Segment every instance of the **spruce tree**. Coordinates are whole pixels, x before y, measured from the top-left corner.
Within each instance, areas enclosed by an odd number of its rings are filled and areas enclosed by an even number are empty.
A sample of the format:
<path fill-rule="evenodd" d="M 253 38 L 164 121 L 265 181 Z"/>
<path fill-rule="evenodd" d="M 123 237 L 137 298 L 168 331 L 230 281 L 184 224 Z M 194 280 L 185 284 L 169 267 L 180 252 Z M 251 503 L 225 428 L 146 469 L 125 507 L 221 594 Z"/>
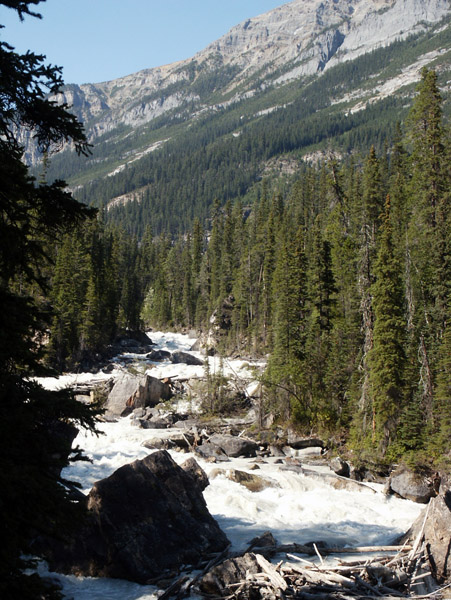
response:
<path fill-rule="evenodd" d="M 390 199 L 387 195 L 381 227 L 380 242 L 374 269 L 375 281 L 371 287 L 371 291 L 373 299 L 374 321 L 373 346 L 369 354 L 370 382 L 373 418 L 372 425 L 372 442 L 381 456 L 385 455 L 390 444 L 394 441 L 399 414 L 403 406 L 403 384 L 405 355 L 404 350 L 405 331 L 404 312 L 404 291 L 401 278 L 399 263 L 396 258 L 393 246 L 393 240 L 390 212 Z"/>
<path fill-rule="evenodd" d="M 274 345 L 267 369 L 267 380 L 272 390 L 281 417 L 306 425 L 310 423 L 312 418 L 312 399 L 307 386 L 305 367 L 306 323 L 307 281 L 303 230 L 300 228 L 293 234 L 288 226 L 281 233 L 274 272 L 273 289 L 274 306 L 273 337 Z"/>
<path fill-rule="evenodd" d="M 442 101 L 435 72 L 424 67 L 421 79 L 407 122 L 407 136 L 412 149 L 410 163 L 411 173 L 408 240 L 411 264 L 411 300 L 414 311 L 413 322 L 415 333 L 414 343 L 421 362 L 421 369 L 418 378 L 423 407 L 430 426 L 435 429 L 433 410 L 434 400 L 434 370 L 437 363 L 437 355 L 446 324 L 448 295 L 451 276 L 449 194 L 450 183 L 442 119 Z"/>
<path fill-rule="evenodd" d="M 35 182 L 22 160 L 23 150 L 17 136 L 18 131 L 32 133 L 41 152 L 50 152 L 55 145 L 72 140 L 78 152 L 86 153 L 88 149 L 81 125 L 67 111 L 67 107 L 48 100 L 46 93 L 56 94 L 62 85 L 60 69 L 44 65 L 44 57 L 30 52 L 20 55 L 4 42 L 0 42 L 0 197 L 1 209 L 0 230 L 0 354 L 0 478 L 1 500 L 0 596 L 5 599 L 42 598 L 44 587 L 36 576 L 27 576 L 23 569 L 31 563 L 25 557 L 32 552 L 32 544 L 36 536 L 53 532 L 73 521 L 77 512 L 59 472 L 68 464 L 70 449 L 64 436 L 55 435 L 57 430 L 70 424 L 94 426 L 94 416 L 91 409 L 75 401 L 71 393 L 66 391 L 52 392 L 43 389 L 31 376 L 45 373 L 42 363 L 42 340 L 47 328 L 49 314 L 42 311 L 35 298 L 28 295 L 26 290 L 45 286 L 44 276 L 50 242 L 60 237 L 63 231 L 92 212 L 74 200 L 61 181 L 50 184 Z M 34 14 L 31 9 L 40 0 L 0 1 L 0 6 L 14 9 L 20 18 Z M 14 284 L 19 277 L 31 286 L 20 289 Z"/>

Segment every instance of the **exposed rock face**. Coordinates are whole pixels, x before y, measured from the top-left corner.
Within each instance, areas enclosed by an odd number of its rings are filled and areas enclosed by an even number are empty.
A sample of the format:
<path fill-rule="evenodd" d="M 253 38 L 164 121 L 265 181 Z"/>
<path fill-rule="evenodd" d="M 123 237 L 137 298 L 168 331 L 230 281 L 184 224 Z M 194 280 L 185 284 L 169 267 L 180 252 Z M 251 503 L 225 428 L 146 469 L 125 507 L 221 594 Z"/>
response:
<path fill-rule="evenodd" d="M 87 499 L 89 514 L 87 521 L 80 531 L 65 544 L 55 543 L 46 554 L 52 570 L 94 576 L 121 578 L 143 583 L 183 564 L 197 564 L 205 554 L 223 551 L 228 543 L 226 537 L 208 511 L 202 492 L 208 484 L 207 476 L 192 458 L 182 468 L 175 463 L 167 452 L 161 451 L 122 467 L 110 476 L 94 485 Z"/>
<path fill-rule="evenodd" d="M 169 385 L 155 378 L 146 375 L 139 377 L 127 374 L 117 380 L 109 394 L 105 407 L 107 417 L 119 417 L 128 415 L 135 409 L 158 404 L 162 400 L 167 400 L 171 398 L 172 393 Z"/>
<path fill-rule="evenodd" d="M 116 80 L 96 84 L 68 85 L 61 101 L 67 102 L 84 122 L 95 120 L 88 132 L 90 140 L 121 125 L 140 126 L 173 109 L 199 100 L 199 96 L 189 88 L 193 65 L 203 74 L 224 66 L 233 66 L 238 72 L 228 87 L 233 89 L 258 70 L 269 73 L 288 65 L 278 81 L 290 80 L 303 75 L 310 75 L 344 60 L 348 60 L 424 28 L 424 23 L 436 23 L 449 12 L 449 3 L 445 0 L 336 0 L 328 2 L 321 0 L 295 0 L 237 25 L 226 34 L 189 59 L 160 67 L 144 70 Z M 162 93 L 169 85 L 186 83 L 183 88 L 174 86 L 174 91 Z"/>
<path fill-rule="evenodd" d="M 400 541 L 413 541 L 417 539 L 423 528 L 423 537 L 431 569 L 432 574 L 437 581 L 441 584 L 451 583 L 451 491 L 450 480 L 446 482 L 442 482 L 439 495 L 431 499 L 429 505 L 418 518 L 404 538 Z"/>
<path fill-rule="evenodd" d="M 441 583 L 451 583 L 451 490 L 447 489 L 437 497 L 432 499 L 425 526 L 424 533 L 426 546 L 431 566 L 432 573 L 437 581 Z"/>

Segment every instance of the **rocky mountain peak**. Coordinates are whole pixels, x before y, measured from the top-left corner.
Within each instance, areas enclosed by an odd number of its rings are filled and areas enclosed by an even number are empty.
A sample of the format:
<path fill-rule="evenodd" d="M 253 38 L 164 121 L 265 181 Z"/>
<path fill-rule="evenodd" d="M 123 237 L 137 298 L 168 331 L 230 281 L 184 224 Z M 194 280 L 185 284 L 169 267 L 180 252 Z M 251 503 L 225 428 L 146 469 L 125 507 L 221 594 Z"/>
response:
<path fill-rule="evenodd" d="M 260 78 L 271 75 L 275 84 L 320 72 L 341 61 L 349 60 L 395 40 L 403 38 L 430 23 L 435 23 L 449 13 L 449 0 L 294 0 L 273 10 L 240 23 L 223 36 L 189 59 L 160 67 L 145 70 L 108 82 L 67 87 L 64 98 L 88 127 L 89 138 L 93 139 L 120 124 L 138 126 L 182 105 L 202 100 L 198 89 L 189 85 L 219 68 L 228 68 L 234 72 L 224 84 L 224 90 L 230 91 L 244 84 L 252 94 L 252 83 L 247 80 L 258 71 Z M 279 78 L 272 77 L 275 72 L 280 72 Z"/>

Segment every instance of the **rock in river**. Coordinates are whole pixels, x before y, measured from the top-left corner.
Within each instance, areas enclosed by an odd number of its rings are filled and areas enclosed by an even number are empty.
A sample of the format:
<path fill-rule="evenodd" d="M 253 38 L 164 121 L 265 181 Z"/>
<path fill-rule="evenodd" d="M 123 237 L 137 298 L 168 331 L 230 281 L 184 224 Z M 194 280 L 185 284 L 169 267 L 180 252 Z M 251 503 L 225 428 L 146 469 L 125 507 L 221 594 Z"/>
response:
<path fill-rule="evenodd" d="M 208 511 L 202 492 L 208 483 L 206 475 L 192 458 L 183 468 L 177 465 L 166 451 L 160 451 L 120 468 L 109 477 L 94 484 L 87 499 L 88 517 L 77 533 L 63 543 L 59 541 L 52 542 L 45 553 L 51 569 L 63 572 L 91 576 L 100 576 L 126 579 L 143 584 L 167 571 L 176 569 L 183 564 L 195 565 L 207 554 L 223 551 L 228 544 L 228 540 Z"/>
<path fill-rule="evenodd" d="M 105 407 L 107 417 L 116 417 L 125 416 L 131 413 L 134 409 L 149 406 L 154 406 L 163 400 L 167 400 L 171 398 L 172 394 L 171 388 L 168 384 L 148 375 L 140 376 L 134 376 L 130 374 L 126 374 L 118 379 L 115 383 L 108 397 Z"/>

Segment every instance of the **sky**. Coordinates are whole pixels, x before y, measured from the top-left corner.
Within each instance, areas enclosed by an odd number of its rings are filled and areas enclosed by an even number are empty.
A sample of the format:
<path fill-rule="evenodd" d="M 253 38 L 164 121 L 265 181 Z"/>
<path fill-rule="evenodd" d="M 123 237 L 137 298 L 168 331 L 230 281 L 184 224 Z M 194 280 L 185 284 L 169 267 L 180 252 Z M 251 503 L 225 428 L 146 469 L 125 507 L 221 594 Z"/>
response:
<path fill-rule="evenodd" d="M 21 23 L 16 12 L 0 4 L 0 24 L 5 26 L 0 31 L 0 40 L 8 43 L 21 53 L 31 50 L 36 53 L 46 55 L 46 62 L 63 67 L 63 78 L 66 83 L 97 83 L 114 79 L 144 69 L 158 66 L 189 58 L 223 35 L 236 24 L 285 4 L 288 0 L 45 0 L 33 9 L 42 14 L 42 20 L 27 16 Z"/>

